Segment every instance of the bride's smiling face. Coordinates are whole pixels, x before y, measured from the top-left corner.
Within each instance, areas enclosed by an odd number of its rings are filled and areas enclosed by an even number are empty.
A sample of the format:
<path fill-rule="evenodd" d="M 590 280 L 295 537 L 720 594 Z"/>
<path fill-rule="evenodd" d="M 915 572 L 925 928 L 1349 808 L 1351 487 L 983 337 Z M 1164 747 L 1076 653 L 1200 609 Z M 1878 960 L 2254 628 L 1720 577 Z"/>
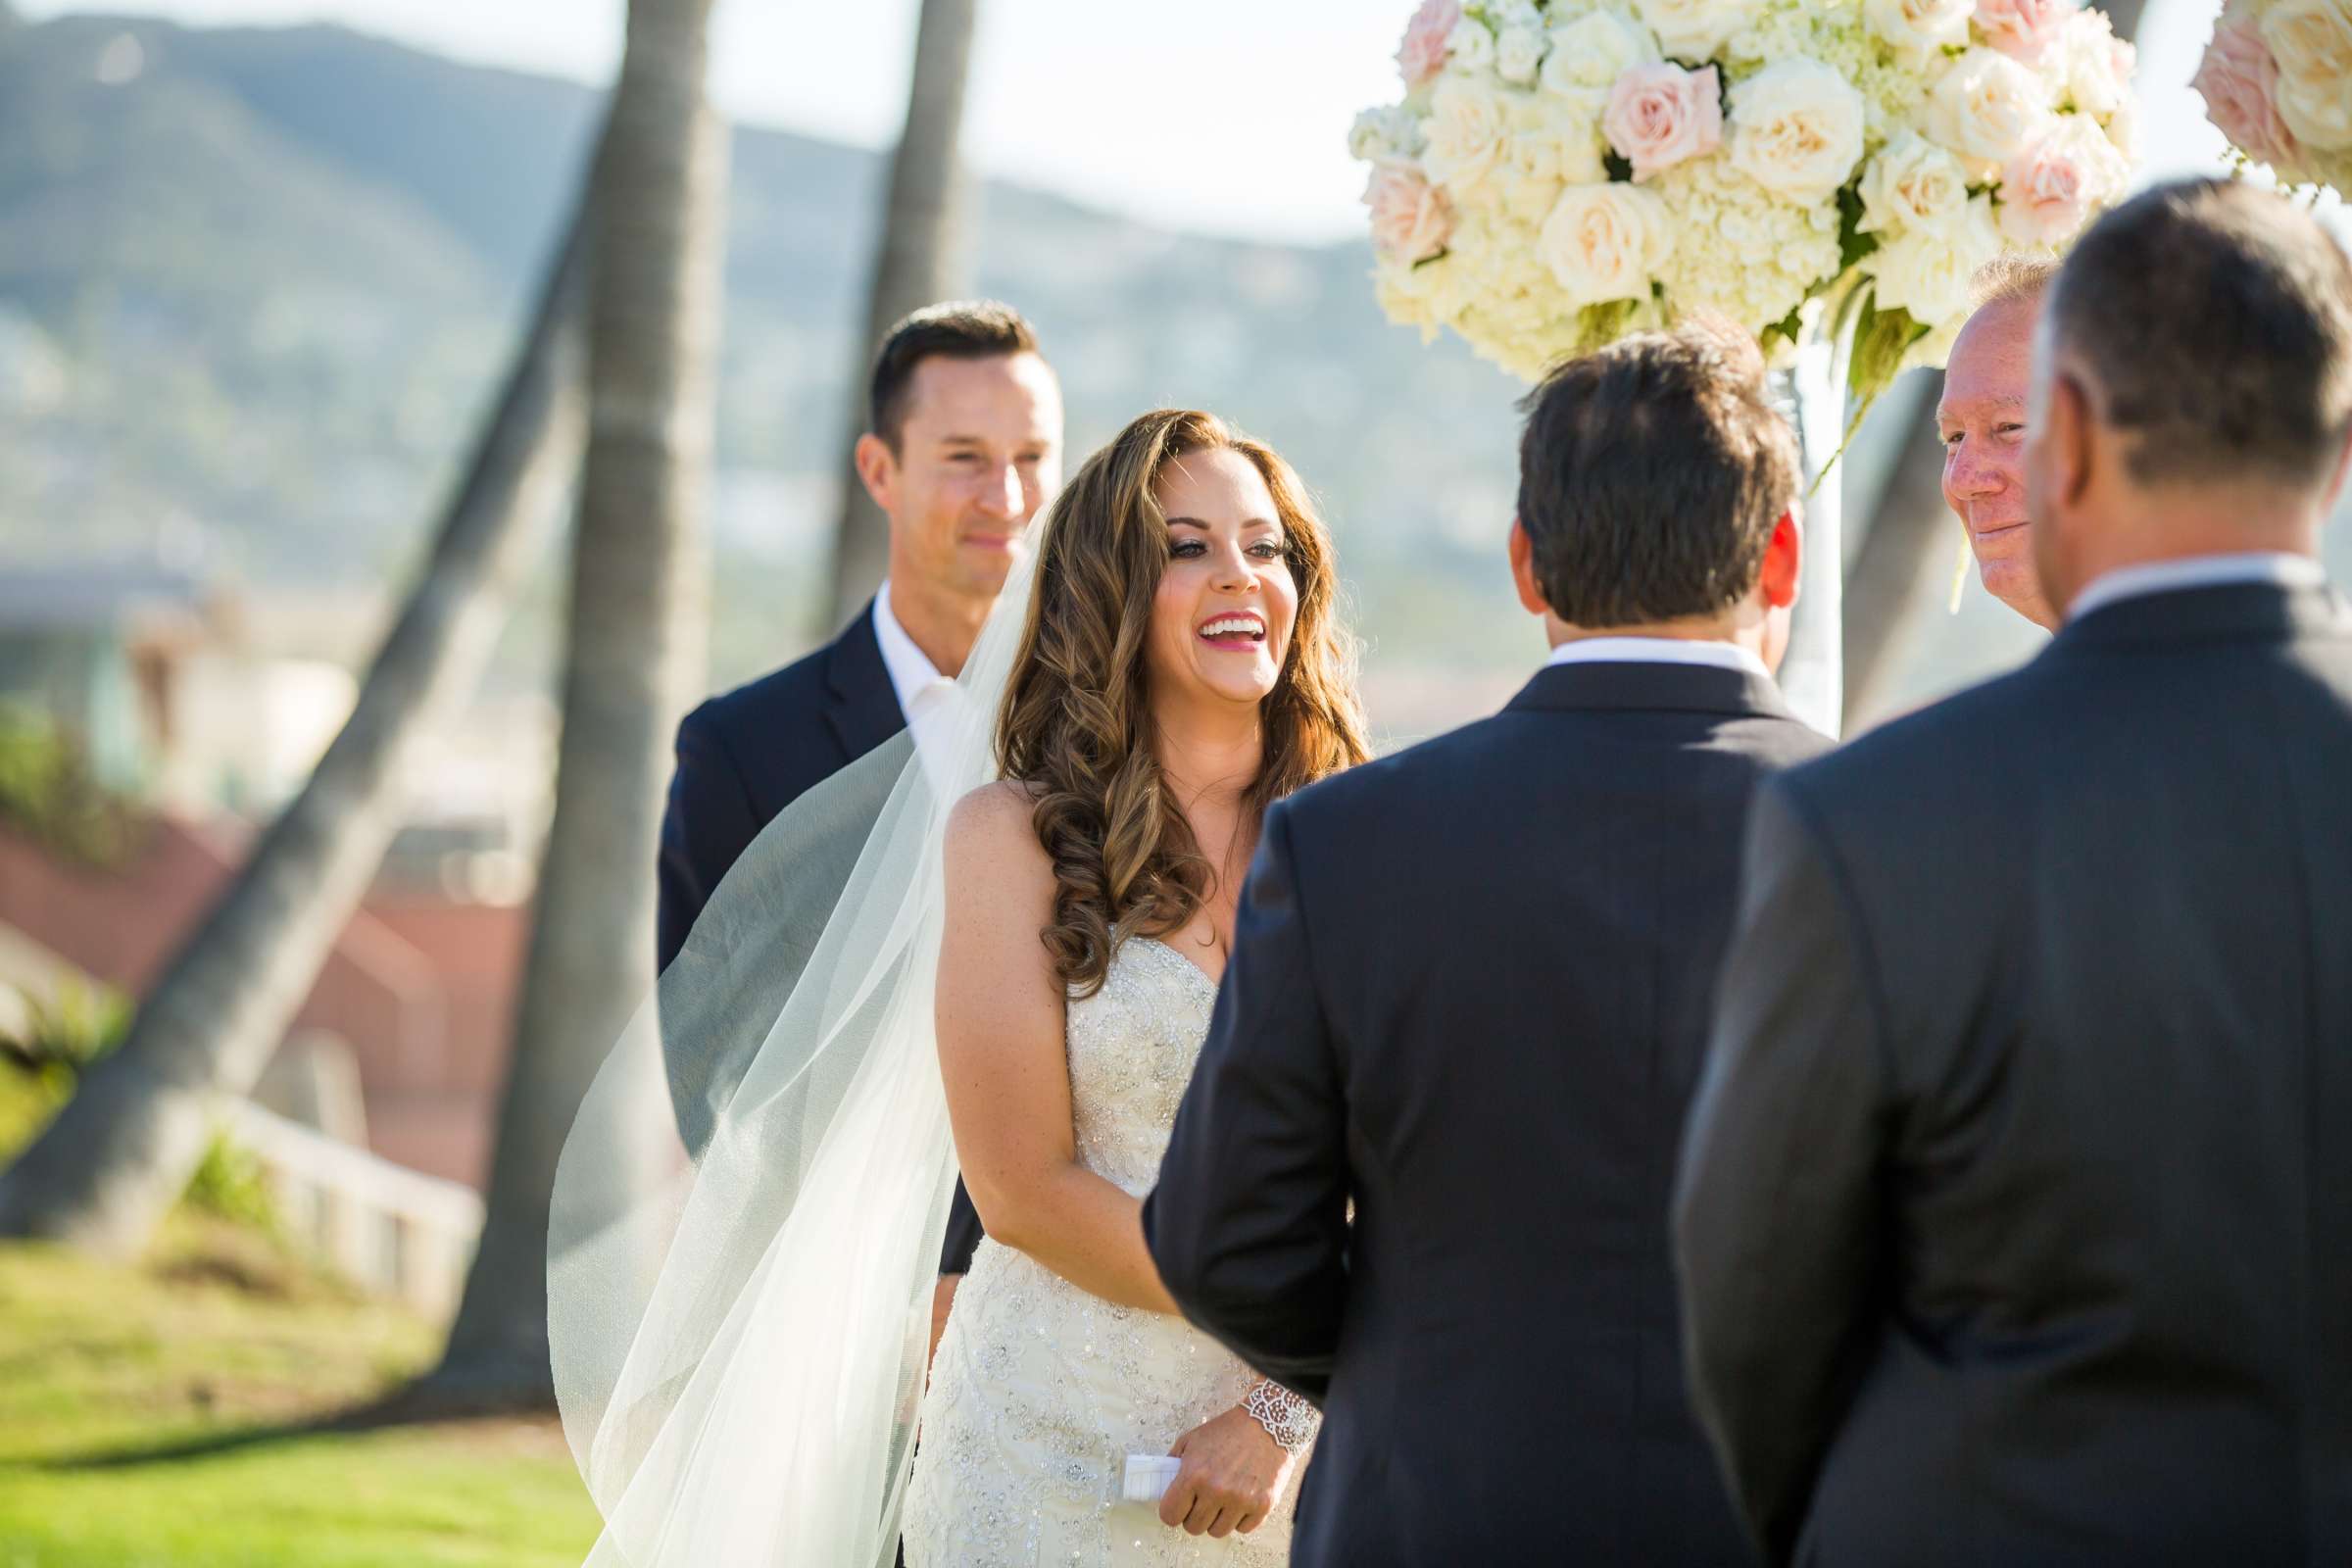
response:
<path fill-rule="evenodd" d="M 1154 497 L 1167 523 L 1169 559 L 1154 599 L 1146 668 L 1155 692 L 1209 697 L 1239 704 L 1257 704 L 1273 691 L 1282 677 L 1298 608 L 1298 588 L 1289 563 L 1289 545 L 1275 500 L 1256 466 L 1238 450 L 1218 449 L 1192 453 L 1167 465 L 1155 487 Z"/>

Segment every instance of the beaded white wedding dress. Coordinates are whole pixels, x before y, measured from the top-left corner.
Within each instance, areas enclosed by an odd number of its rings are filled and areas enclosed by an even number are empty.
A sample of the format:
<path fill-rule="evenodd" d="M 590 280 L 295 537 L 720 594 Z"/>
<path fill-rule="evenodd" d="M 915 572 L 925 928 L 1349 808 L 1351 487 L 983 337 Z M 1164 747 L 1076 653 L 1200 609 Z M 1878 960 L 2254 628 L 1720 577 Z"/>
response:
<path fill-rule="evenodd" d="M 1275 1513 L 1248 1536 L 1195 1537 L 1161 1523 L 1153 1506 L 1118 1501 L 1126 1455 L 1164 1454 L 1178 1437 L 1242 1401 L 1258 1379 L 1247 1366 L 1180 1318 L 1113 1304 L 1087 1293 L 1016 1250 L 984 1240 L 955 1301 L 921 1409 L 921 1434 L 903 1522 L 907 1568 L 1026 1568 L 1038 1564 L 1150 1568 L 1179 1564 L 1273 1565 L 1287 1562 L 1299 1455 Z M 1151 1190 L 1208 1025 L 1217 986 L 1198 967 L 1162 941 L 1134 937 L 1120 947 L 1099 993 L 1067 1004 L 1066 1042 L 1078 1155 L 1087 1167 L 1137 1197 Z"/>

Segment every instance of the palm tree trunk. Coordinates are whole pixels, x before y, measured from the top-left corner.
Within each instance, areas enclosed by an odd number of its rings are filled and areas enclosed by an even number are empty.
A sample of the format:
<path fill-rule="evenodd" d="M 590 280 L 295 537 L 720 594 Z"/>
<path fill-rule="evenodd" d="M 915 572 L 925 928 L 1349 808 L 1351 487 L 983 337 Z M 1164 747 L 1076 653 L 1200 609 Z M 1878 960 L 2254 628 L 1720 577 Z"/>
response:
<path fill-rule="evenodd" d="M 1848 731 L 1874 714 L 1922 624 L 1935 611 L 1958 543 L 1957 524 L 1940 496 L 1941 455 L 1936 416 L 1936 393 L 1931 389 L 1907 423 L 1891 478 L 1871 515 L 1845 588 L 1846 680 L 1844 710 Z M 2134 38 L 2141 23 L 2146 0 L 2111 0 L 2103 6 L 2119 38 Z"/>
<path fill-rule="evenodd" d="M 548 1215 L 559 1153 L 588 1086 L 635 1005 L 652 991 L 656 848 L 670 736 L 707 655 L 709 565 L 704 533 L 713 443 L 716 341 L 721 300 L 726 140 L 704 96 L 710 0 L 631 0 L 627 45 L 596 198 L 591 269 L 589 437 L 574 547 L 557 802 L 542 868 L 512 1063 L 502 1104 L 484 1232 L 443 1360 L 424 1389 L 485 1404 L 552 1401 L 545 1281 Z M 648 1097 L 649 1124 L 667 1125 L 664 1103 Z"/>
<path fill-rule="evenodd" d="M 922 0 L 906 124 L 892 163 L 886 212 L 875 260 L 865 332 L 855 354 L 849 436 L 839 469 L 846 488 L 837 529 L 829 627 L 841 626 L 865 603 L 885 575 L 888 558 L 887 521 L 858 480 L 847 455 L 866 424 L 867 359 L 890 327 L 915 309 L 966 292 L 966 189 L 958 150 L 976 24 L 977 0 Z"/>
<path fill-rule="evenodd" d="M 353 712 L 301 791 L 270 825 L 226 889 L 170 961 L 119 1051 L 90 1073 L 55 1121 L 0 1179 L 0 1236 L 49 1239 L 114 1257 L 136 1252 L 186 1183 L 211 1136 L 214 1097 L 248 1093 L 276 1048 L 329 950 L 368 889 L 406 808 L 399 787 L 407 753 L 473 690 L 577 467 L 582 429 L 583 220 L 575 216 L 545 284 L 532 325 L 441 524 L 421 575 L 370 667 Z"/>

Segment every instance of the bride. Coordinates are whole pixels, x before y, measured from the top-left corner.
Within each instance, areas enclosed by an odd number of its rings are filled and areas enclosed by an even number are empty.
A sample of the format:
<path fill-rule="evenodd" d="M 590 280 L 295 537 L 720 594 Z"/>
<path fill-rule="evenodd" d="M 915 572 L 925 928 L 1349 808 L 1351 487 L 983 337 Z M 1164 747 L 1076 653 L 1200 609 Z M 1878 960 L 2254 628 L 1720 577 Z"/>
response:
<path fill-rule="evenodd" d="M 1262 1381 L 1179 1318 L 1148 1256 L 1139 1218 L 1208 1023 L 1241 883 L 1267 802 L 1365 755 L 1336 622 L 1329 544 L 1285 463 L 1202 414 L 1160 412 L 1137 420 L 1074 478 L 1048 521 L 1028 622 L 997 729 L 1004 778 L 962 799 L 946 825 L 946 913 L 937 992 L 938 1047 L 962 1174 L 989 1234 L 957 1295 L 934 1366 L 905 1522 L 908 1565 L 1287 1560 L 1288 1525 L 1276 1508 L 1313 1419 L 1303 1400 Z M 1184 1461 L 1159 1509 L 1160 1521 L 1229 1544 L 1214 1555 L 1116 1505 L 1125 1455 L 1164 1453 Z"/>
<path fill-rule="evenodd" d="M 1140 417 L 1082 468 L 1051 510 L 1035 559 L 1018 565 L 962 676 L 956 714 L 854 765 L 782 815 L 731 874 L 591 1093 L 563 1156 L 550 1232 L 551 1341 L 567 1434 L 606 1520 L 595 1568 L 751 1562 L 887 1568 L 904 1530 L 907 1568 L 1019 1564 L 1280 1563 L 1288 1556 L 1288 1496 L 1314 1416 L 1178 1317 L 1146 1252 L 1139 1218 L 1208 1023 L 1243 878 L 1268 803 L 1366 756 L 1327 536 L 1287 463 L 1205 414 L 1165 410 Z M 630 1180 L 615 1128 L 654 1084 L 663 1039 L 735 1065 L 736 1089 L 699 1164 L 664 1186 Z M 989 1234 L 958 1292 L 924 1391 L 931 1279 L 957 1161 Z M 1130 1457 L 1168 1454 L 1179 1467 L 1157 1506 L 1122 1498 Z"/>

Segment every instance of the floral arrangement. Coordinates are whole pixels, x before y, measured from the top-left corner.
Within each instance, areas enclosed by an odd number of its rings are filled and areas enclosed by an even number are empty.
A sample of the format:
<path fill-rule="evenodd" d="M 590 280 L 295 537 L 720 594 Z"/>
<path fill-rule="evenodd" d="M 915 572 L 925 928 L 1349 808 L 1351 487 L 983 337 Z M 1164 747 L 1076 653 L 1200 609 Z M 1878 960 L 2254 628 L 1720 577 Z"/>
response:
<path fill-rule="evenodd" d="M 1483 356 L 1531 380 L 1560 359 L 1702 309 L 1745 325 L 1776 358 L 1813 331 L 1850 344 L 1849 382 L 1864 403 L 1909 364 L 1939 364 L 1967 311 L 1972 274 L 2005 249 L 2056 252 L 2126 189 L 2136 151 L 2131 78 L 2135 55 L 2100 12 L 2051 0 L 1428 0 L 1412 16 L 1397 56 L 1406 96 L 1356 119 L 1350 152 L 1372 167 L 1368 189 L 1379 299 L 1392 318 L 1435 333 L 1451 326 Z M 2345 0 L 2278 0 L 2283 9 Z"/>
<path fill-rule="evenodd" d="M 2243 162 L 2268 166 L 2283 184 L 2303 186 L 2330 185 L 2340 193 L 2352 192 L 2352 0 L 2228 0 L 2192 83 L 2206 101 L 2209 117 Z"/>

